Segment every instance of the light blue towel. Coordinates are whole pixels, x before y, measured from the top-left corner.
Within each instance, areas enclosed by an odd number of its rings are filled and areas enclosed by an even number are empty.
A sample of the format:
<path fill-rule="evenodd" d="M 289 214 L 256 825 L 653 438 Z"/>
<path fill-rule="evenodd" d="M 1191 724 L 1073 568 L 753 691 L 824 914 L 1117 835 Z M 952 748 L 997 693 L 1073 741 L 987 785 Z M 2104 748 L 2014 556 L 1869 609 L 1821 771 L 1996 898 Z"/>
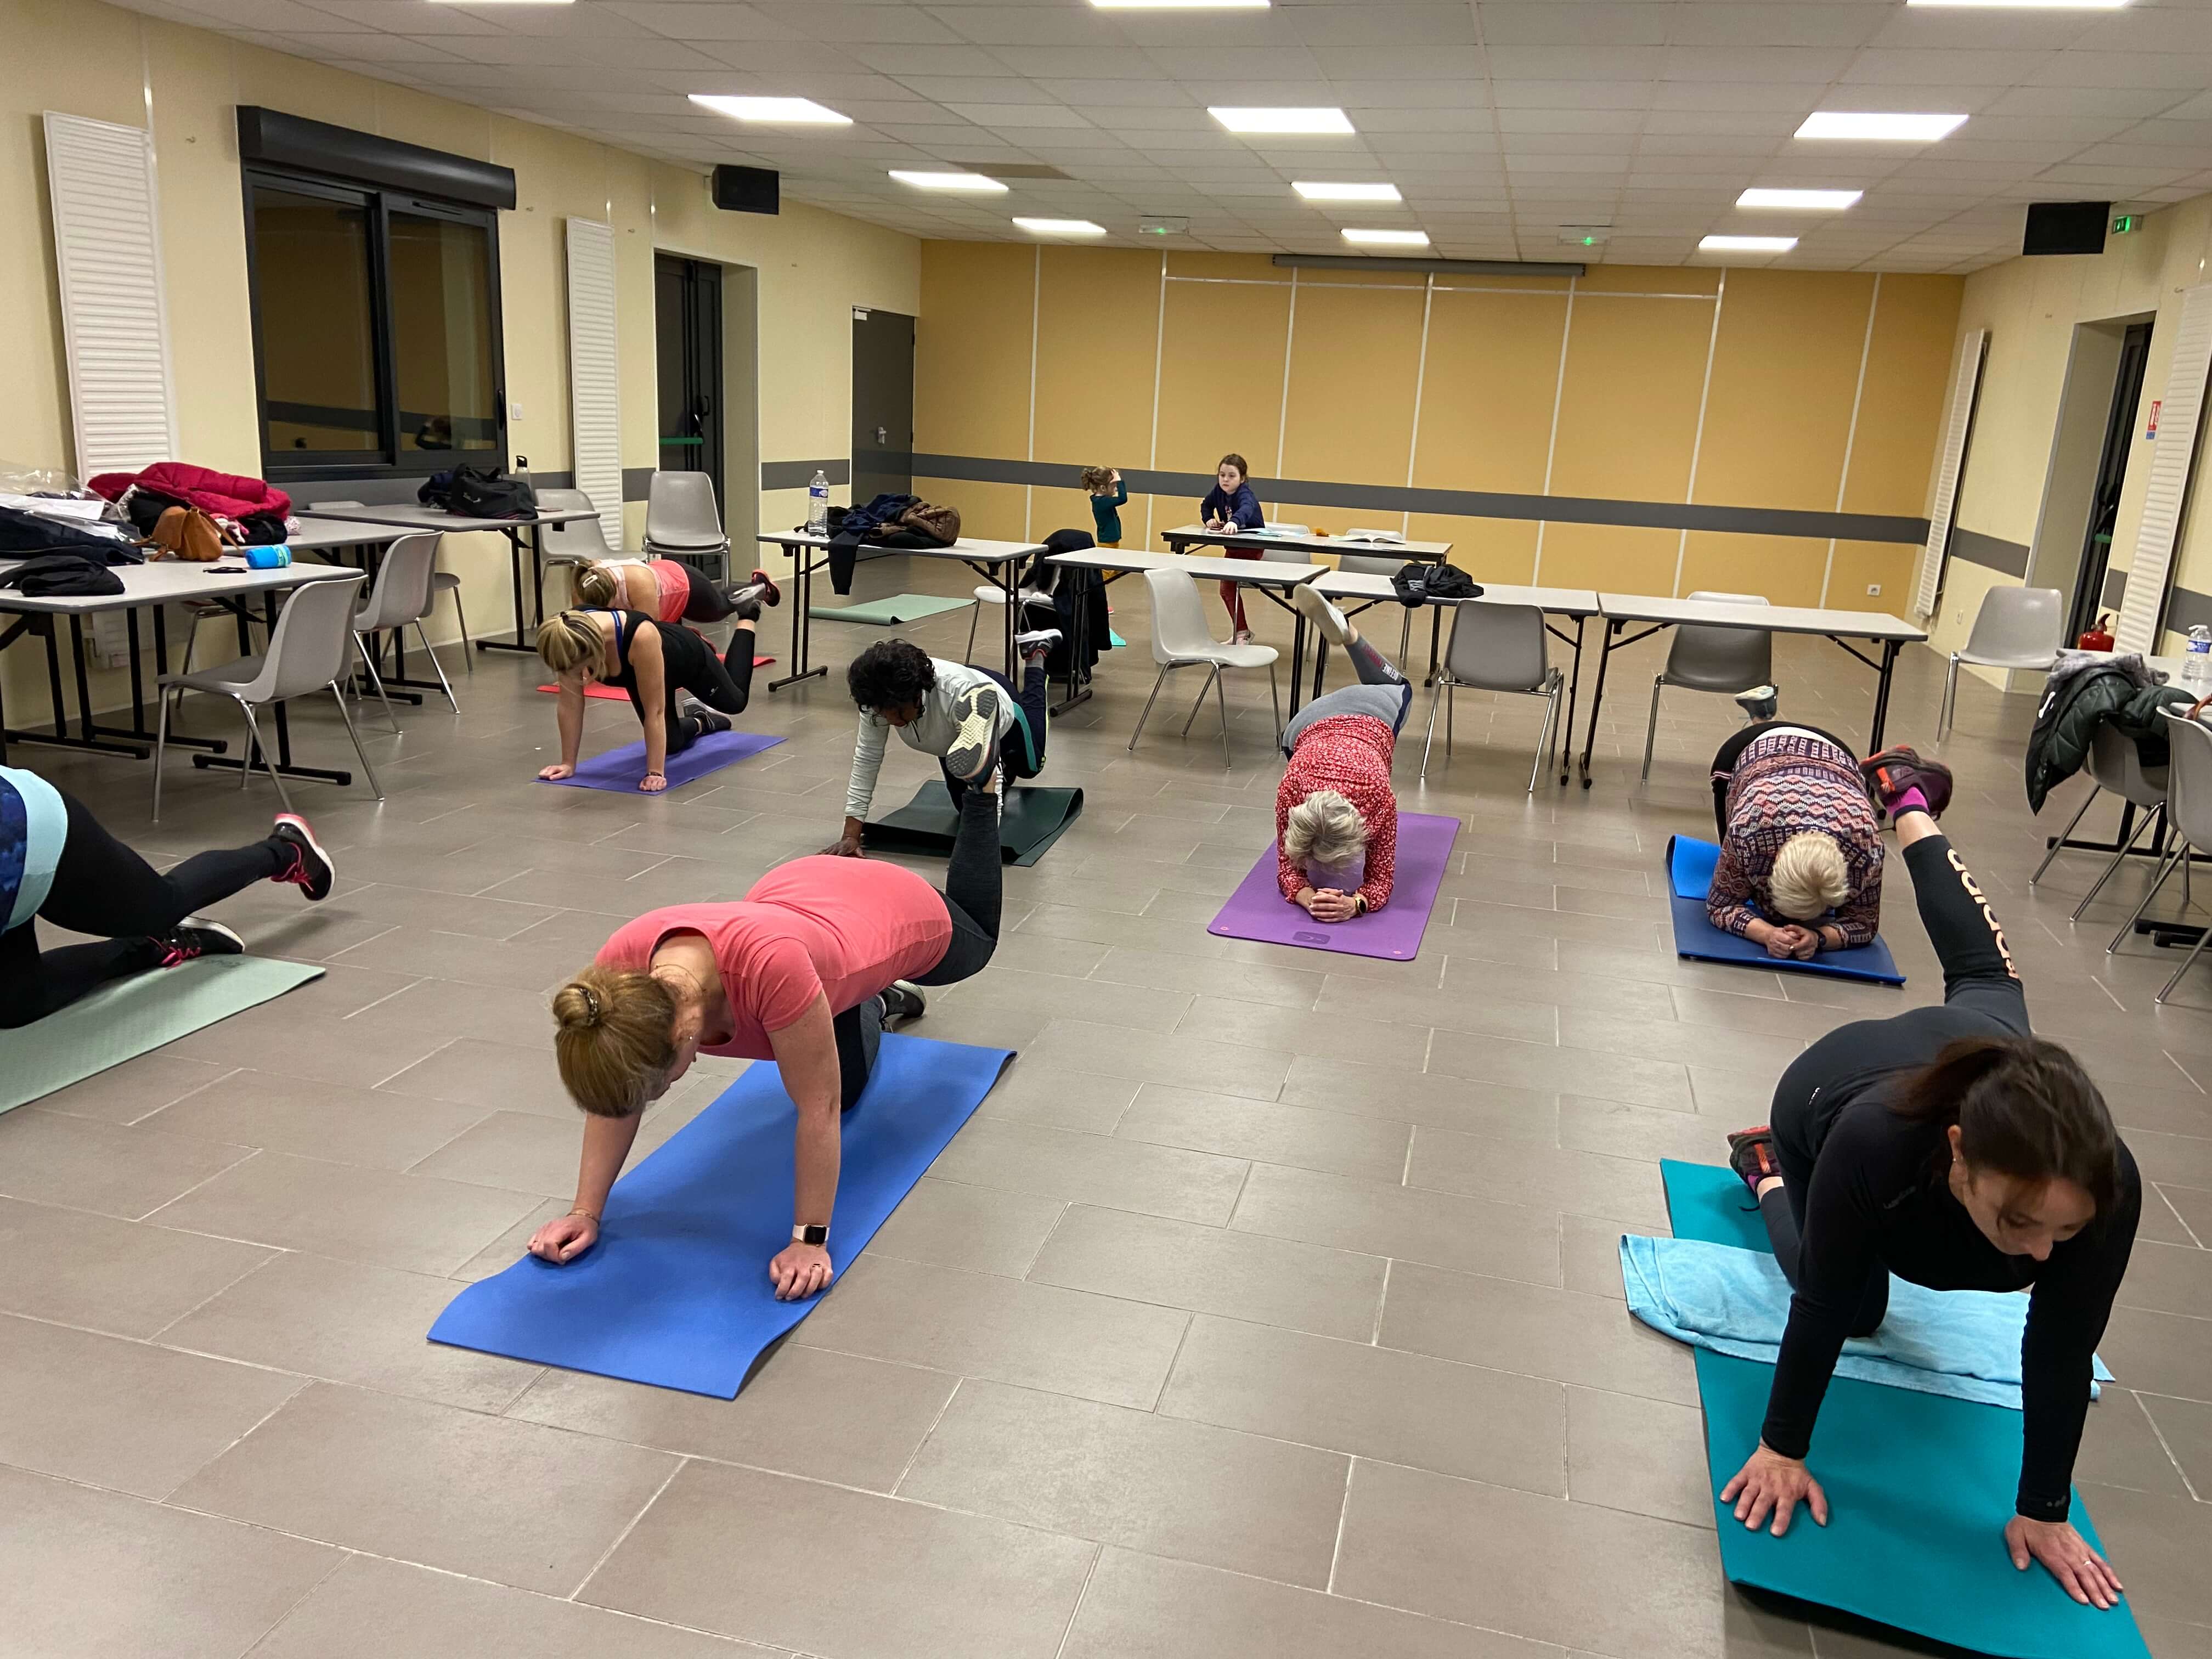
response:
<path fill-rule="evenodd" d="M 2028 1299 L 2024 1293 L 1929 1290 L 1892 1275 L 1887 1316 L 1873 1338 L 1847 1340 L 1836 1370 L 1838 1376 L 2018 1409 L 2021 1407 L 2020 1355 Z M 1620 1258 L 1629 1309 L 1640 1321 L 1680 1341 L 1742 1358 L 1775 1364 L 1790 1307 L 1790 1289 L 1776 1259 L 1766 1253 L 1694 1240 L 1624 1236 Z M 2099 1381 L 2112 1378 L 2100 1358 L 2093 1371 Z"/>

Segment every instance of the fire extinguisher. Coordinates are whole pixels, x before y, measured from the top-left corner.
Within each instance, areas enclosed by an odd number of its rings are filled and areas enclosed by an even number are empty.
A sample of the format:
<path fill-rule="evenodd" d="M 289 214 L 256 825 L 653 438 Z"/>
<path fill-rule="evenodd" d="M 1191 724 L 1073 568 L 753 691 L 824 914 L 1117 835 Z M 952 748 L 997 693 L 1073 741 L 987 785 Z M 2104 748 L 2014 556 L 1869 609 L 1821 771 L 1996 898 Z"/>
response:
<path fill-rule="evenodd" d="M 2078 648 L 2087 651 L 2109 652 L 2114 649 L 2115 641 L 2109 629 L 2112 619 L 2110 612 L 2100 617 L 2095 624 L 2079 637 Z"/>

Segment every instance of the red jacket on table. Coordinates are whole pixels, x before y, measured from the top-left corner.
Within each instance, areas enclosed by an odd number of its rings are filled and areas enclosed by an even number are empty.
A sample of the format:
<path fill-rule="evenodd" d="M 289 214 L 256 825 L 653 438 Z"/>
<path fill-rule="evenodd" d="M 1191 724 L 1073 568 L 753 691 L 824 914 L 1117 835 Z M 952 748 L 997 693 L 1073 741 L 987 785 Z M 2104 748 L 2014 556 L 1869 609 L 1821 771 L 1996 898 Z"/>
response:
<path fill-rule="evenodd" d="M 1279 851 L 1290 810 L 1317 790 L 1333 790 L 1345 796 L 1358 811 L 1367 829 L 1364 880 L 1358 892 L 1370 912 L 1380 909 L 1389 900 L 1394 881 L 1397 808 L 1389 778 L 1395 737 L 1388 723 L 1368 715 L 1341 715 L 1318 721 L 1301 734 L 1277 793 L 1279 880 L 1285 898 L 1292 900 L 1310 884 L 1304 866 Z"/>
<path fill-rule="evenodd" d="M 1871 943 L 1878 928 L 1884 852 L 1875 813 L 1855 757 L 1813 734 L 1784 731 L 1761 736 L 1744 749 L 1728 782 L 1727 827 L 1707 899 L 1708 917 L 1715 927 L 1742 937 L 1754 918 L 1783 922 L 1772 908 L 1771 881 L 1774 863 L 1782 846 L 1796 834 L 1814 830 L 1834 837 L 1843 854 L 1850 892 L 1828 924 L 1838 927 L 1847 949 Z"/>
<path fill-rule="evenodd" d="M 228 474 L 186 462 L 159 462 L 137 473 L 120 472 L 99 475 L 88 481 L 89 489 L 104 498 L 114 501 L 135 484 L 214 514 L 237 520 L 264 513 L 283 519 L 290 517 L 293 504 L 288 493 L 258 477 Z"/>

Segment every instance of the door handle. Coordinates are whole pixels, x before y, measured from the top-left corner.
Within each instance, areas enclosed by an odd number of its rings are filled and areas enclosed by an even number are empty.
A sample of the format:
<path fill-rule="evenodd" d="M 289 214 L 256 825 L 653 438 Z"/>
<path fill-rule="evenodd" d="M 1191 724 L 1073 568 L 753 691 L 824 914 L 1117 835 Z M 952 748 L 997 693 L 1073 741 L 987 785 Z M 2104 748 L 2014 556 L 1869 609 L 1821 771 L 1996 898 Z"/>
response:
<path fill-rule="evenodd" d="M 887 428 L 879 424 L 875 429 L 876 441 L 879 447 L 886 446 L 888 442 L 888 434 Z"/>

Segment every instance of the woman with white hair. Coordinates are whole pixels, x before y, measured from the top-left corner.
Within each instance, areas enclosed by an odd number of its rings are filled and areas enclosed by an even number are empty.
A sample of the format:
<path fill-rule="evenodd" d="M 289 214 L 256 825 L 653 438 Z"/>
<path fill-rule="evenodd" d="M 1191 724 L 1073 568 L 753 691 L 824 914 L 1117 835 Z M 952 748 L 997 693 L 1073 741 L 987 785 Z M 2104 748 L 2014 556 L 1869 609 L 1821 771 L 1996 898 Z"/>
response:
<path fill-rule="evenodd" d="M 1289 763 L 1277 793 L 1279 878 L 1283 896 L 1320 921 L 1341 922 L 1380 908 L 1389 901 L 1394 883 L 1397 808 L 1389 778 L 1395 740 L 1410 709 L 1413 689 L 1407 678 L 1361 635 L 1352 622 L 1308 585 L 1292 589 L 1293 602 L 1325 638 L 1347 652 L 1361 682 L 1316 698 L 1296 715 L 1284 731 L 1283 750 Z"/>
<path fill-rule="evenodd" d="M 1712 776 L 1720 854 L 1706 900 L 1712 925 L 1763 946 L 1772 957 L 1806 960 L 1819 953 L 1871 944 L 1878 929 L 1884 852 L 1874 805 L 1858 759 L 1844 741 L 1810 726 L 1768 719 L 1731 735 L 1714 757 Z M 1935 763 L 1918 762 L 1923 770 L 1948 782 L 1948 773 Z"/>

